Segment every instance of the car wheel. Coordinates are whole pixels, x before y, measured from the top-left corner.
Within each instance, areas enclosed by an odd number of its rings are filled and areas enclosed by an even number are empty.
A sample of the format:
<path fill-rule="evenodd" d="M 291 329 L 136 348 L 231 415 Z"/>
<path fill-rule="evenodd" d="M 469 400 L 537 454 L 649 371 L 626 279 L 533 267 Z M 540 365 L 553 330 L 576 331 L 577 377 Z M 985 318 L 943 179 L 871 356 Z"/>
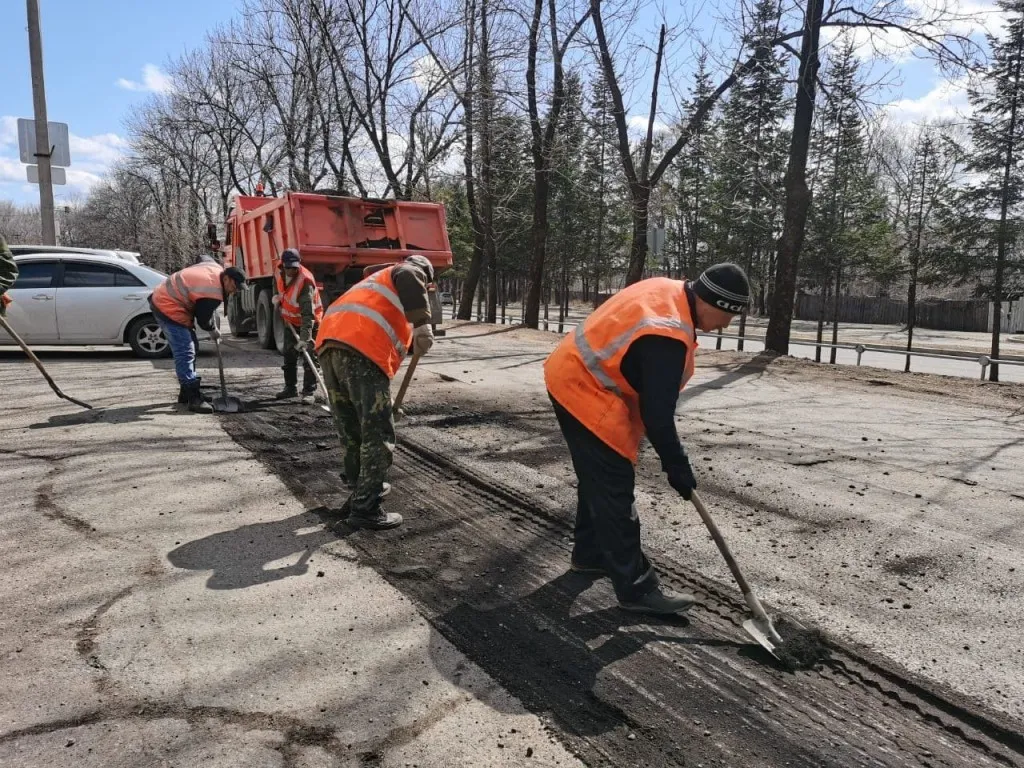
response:
<path fill-rule="evenodd" d="M 136 356 L 145 359 L 157 359 L 171 356 L 171 350 L 170 345 L 159 324 L 153 316 L 142 316 L 132 322 L 126 334 L 128 342 Z"/>
<path fill-rule="evenodd" d="M 230 330 L 232 335 L 237 338 L 247 337 L 250 332 L 245 326 L 243 321 L 244 315 L 241 304 L 241 296 L 236 293 L 228 298 L 226 313 Z"/>
<path fill-rule="evenodd" d="M 273 350 L 275 346 L 274 319 L 275 314 L 269 291 L 265 290 L 259 293 L 256 308 L 256 321 L 259 346 L 264 349 Z"/>

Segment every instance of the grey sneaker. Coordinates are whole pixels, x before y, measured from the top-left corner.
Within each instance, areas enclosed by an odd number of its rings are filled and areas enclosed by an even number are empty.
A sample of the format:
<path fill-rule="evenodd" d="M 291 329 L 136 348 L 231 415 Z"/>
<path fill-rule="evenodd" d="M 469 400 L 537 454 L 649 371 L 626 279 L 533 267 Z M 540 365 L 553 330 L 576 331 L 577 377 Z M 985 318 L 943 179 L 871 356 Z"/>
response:
<path fill-rule="evenodd" d="M 373 516 L 353 515 L 349 516 L 345 522 L 350 526 L 356 528 L 361 528 L 373 530 L 386 530 L 396 528 L 403 523 L 403 517 L 397 513 L 389 513 L 379 509 L 377 515 Z"/>
<path fill-rule="evenodd" d="M 675 614 L 687 610 L 696 603 L 696 598 L 690 593 L 676 593 L 669 591 L 663 591 L 660 587 L 656 588 L 634 601 L 629 602 L 619 601 L 619 607 L 628 611 L 642 613 L 668 615 Z"/>

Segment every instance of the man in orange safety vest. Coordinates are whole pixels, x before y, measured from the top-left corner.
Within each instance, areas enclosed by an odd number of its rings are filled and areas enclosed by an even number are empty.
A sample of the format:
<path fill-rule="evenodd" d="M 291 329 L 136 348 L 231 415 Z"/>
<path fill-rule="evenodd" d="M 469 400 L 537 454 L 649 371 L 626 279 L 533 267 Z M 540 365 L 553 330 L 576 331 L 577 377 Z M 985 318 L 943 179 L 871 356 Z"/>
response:
<path fill-rule="evenodd" d="M 299 251 L 290 247 L 282 253 L 280 265 L 275 277 L 276 292 L 273 300 L 278 306 L 285 328 L 282 369 L 284 373 L 285 388 L 274 396 L 277 400 L 297 397 L 297 368 L 299 356 L 303 357 L 303 399 L 315 395 L 317 384 L 315 373 L 303 353 L 311 344 L 324 312 L 318 287 L 314 276 L 306 267 L 302 266 Z"/>
<path fill-rule="evenodd" d="M 571 570 L 595 577 L 610 576 L 621 608 L 644 613 L 673 614 L 691 607 L 694 597 L 661 590 L 655 569 L 642 550 L 639 521 L 634 502 L 635 470 L 640 443 L 645 434 L 657 453 L 672 488 L 688 501 L 698 484 L 675 427 L 675 411 L 679 393 L 693 374 L 698 331 L 724 330 L 750 303 L 750 288 L 744 271 L 732 263 L 712 266 L 693 282 L 657 277 L 635 283 L 614 295 L 564 338 L 545 363 L 545 382 L 578 479 L 578 502 Z"/>

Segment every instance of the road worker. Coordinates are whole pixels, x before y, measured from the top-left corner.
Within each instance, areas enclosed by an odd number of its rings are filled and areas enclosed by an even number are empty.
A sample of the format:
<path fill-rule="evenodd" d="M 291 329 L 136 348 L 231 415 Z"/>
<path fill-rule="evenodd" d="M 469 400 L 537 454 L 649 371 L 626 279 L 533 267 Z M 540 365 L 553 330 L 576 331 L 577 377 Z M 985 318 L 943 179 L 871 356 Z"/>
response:
<path fill-rule="evenodd" d="M 644 613 L 671 614 L 688 609 L 694 602 L 693 596 L 661 590 L 655 569 L 642 550 L 638 515 L 634 503 L 635 467 L 641 440 L 645 434 L 659 456 L 670 486 L 688 501 L 698 482 L 676 430 L 675 413 L 679 393 L 693 374 L 698 331 L 710 332 L 726 328 L 750 303 L 750 288 L 744 271 L 734 264 L 719 264 L 706 270 L 695 282 L 656 277 L 638 282 L 615 294 L 564 339 L 545 362 L 545 382 L 578 479 L 578 502 L 571 570 L 594 577 L 610 576 L 621 608 Z"/>
<path fill-rule="evenodd" d="M 7 291 L 13 286 L 17 279 L 19 272 L 17 264 L 4 238 L 0 235 L 0 315 L 5 315 L 7 305 L 12 301 L 7 295 Z"/>
<path fill-rule="evenodd" d="M 301 264 L 301 258 L 297 249 L 286 249 L 281 256 L 281 263 L 276 273 L 274 303 L 278 305 L 285 327 L 282 369 L 284 373 L 285 388 L 274 396 L 279 400 L 297 397 L 297 372 L 298 358 L 302 357 L 304 374 L 303 379 L 302 398 L 315 396 L 317 384 L 315 373 L 303 352 L 311 346 L 317 328 L 323 317 L 323 310 L 320 294 L 313 274 Z"/>
<path fill-rule="evenodd" d="M 400 514 L 383 512 L 380 500 L 389 488 L 385 482 L 393 459 L 395 437 L 390 384 L 410 348 L 418 355 L 427 354 L 433 343 L 428 287 L 434 280 L 433 268 L 426 256 L 414 255 L 396 265 L 385 268 L 363 279 L 332 303 L 325 313 L 316 338 L 316 349 L 327 386 L 331 410 L 344 450 L 344 477 L 352 492 L 342 509 L 350 526 L 380 530 L 394 528 L 403 522 Z"/>
<path fill-rule="evenodd" d="M 193 328 L 197 325 L 210 334 L 211 339 L 217 342 L 221 335 L 215 323 L 215 311 L 226 298 L 240 289 L 246 279 L 244 273 L 236 267 L 225 268 L 215 262 L 204 261 L 185 268 L 171 275 L 153 291 L 149 299 L 153 313 L 170 344 L 180 388 L 177 402 L 188 406 L 189 411 L 202 413 L 213 412 L 201 395 L 200 380 L 195 371 L 197 344 Z"/>

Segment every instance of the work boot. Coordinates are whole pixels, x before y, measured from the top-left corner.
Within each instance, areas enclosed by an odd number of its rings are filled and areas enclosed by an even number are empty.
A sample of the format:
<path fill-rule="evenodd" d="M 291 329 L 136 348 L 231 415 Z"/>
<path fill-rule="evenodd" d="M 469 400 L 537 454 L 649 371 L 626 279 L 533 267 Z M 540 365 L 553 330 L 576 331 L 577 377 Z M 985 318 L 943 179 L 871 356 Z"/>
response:
<path fill-rule="evenodd" d="M 184 385 L 180 385 L 177 400 L 177 405 L 184 405 L 188 403 L 188 396 L 186 388 Z"/>
<path fill-rule="evenodd" d="M 665 615 L 672 615 L 686 610 L 696 603 L 696 598 L 690 593 L 676 593 L 669 591 L 663 591 L 660 587 L 656 588 L 633 601 L 619 601 L 619 608 L 632 612 Z"/>
<path fill-rule="evenodd" d="M 385 512 L 378 506 L 375 511 L 365 514 L 353 514 L 348 517 L 346 521 L 347 525 L 354 528 L 362 528 L 372 530 L 386 530 L 396 528 L 402 524 L 403 518 L 399 513 L 389 513 Z"/>
<path fill-rule="evenodd" d="M 211 402 L 213 398 L 211 395 L 206 394 L 201 392 L 201 377 L 197 376 L 195 380 L 197 389 L 199 389 L 201 395 L 204 401 Z"/>
<path fill-rule="evenodd" d="M 285 386 L 283 390 L 275 395 L 275 399 L 280 400 L 294 398 L 298 396 L 297 387 L 297 371 L 294 366 L 287 366 L 283 365 L 281 368 L 283 372 Z"/>
<path fill-rule="evenodd" d="M 186 393 L 188 410 L 194 413 L 213 413 L 212 408 L 204 399 L 199 390 L 199 386 L 198 381 L 186 387 Z"/>

